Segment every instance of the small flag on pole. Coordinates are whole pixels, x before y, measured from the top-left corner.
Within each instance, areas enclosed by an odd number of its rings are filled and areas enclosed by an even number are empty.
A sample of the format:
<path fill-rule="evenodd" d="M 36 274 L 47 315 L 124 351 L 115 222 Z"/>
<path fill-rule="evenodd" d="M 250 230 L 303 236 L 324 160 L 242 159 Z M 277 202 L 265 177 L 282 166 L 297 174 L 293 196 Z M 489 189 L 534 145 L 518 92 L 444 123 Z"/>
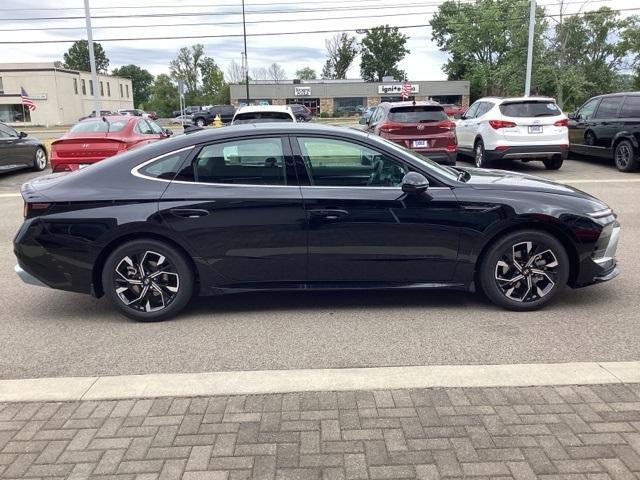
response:
<path fill-rule="evenodd" d="M 405 81 L 402 88 L 402 98 L 404 99 L 408 99 L 412 90 L 412 88 L 411 84 L 407 81 L 405 79 Z"/>
<path fill-rule="evenodd" d="M 21 87 L 21 99 L 22 105 L 26 107 L 30 110 L 32 111 L 36 109 L 35 105 L 23 87 Z"/>

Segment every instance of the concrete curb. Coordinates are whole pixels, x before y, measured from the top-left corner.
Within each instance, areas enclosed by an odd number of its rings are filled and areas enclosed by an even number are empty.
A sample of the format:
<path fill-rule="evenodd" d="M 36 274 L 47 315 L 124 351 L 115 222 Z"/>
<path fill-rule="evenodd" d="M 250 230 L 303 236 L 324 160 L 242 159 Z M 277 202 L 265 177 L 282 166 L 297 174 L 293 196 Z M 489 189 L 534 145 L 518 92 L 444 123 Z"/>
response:
<path fill-rule="evenodd" d="M 0 380 L 0 402 L 65 401 L 147 398 L 156 397 L 232 395 L 282 393 L 312 391 L 334 391 L 450 387 L 502 387 L 632 383 L 640 383 L 640 362 L 583 362 L 579 363 L 499 365 L 422 366 L 334 369 L 242 371 L 199 373 L 132 375 L 118 376 Z"/>

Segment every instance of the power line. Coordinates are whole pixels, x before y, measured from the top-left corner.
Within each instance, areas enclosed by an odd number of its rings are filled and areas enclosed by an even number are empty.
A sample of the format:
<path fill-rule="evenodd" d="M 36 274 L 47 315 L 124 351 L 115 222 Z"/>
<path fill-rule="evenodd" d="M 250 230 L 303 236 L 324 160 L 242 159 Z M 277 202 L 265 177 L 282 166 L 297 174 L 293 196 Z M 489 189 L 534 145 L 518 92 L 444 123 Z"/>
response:
<path fill-rule="evenodd" d="M 202 35 L 180 36 L 131 37 L 98 39 L 94 40 L 98 42 L 133 41 L 158 40 L 202 39 L 207 38 L 229 38 L 242 37 L 242 34 L 221 34 L 217 35 Z M 352 28 L 350 29 L 301 31 L 285 32 L 272 32 L 247 34 L 248 37 L 279 36 L 346 32 L 355 32 L 361 28 Z M 0 41 L 0 45 L 21 44 L 41 44 L 72 43 L 78 40 L 73 39 L 63 39 L 61 40 L 9 41 Z M 415 28 L 430 27 L 432 23 L 428 22 L 423 24 L 395 26 L 400 29 L 408 29 Z M 597 14 L 597 11 L 572 14 L 564 14 L 563 17 L 586 16 Z M 525 20 L 529 18 L 527 15 L 523 17 L 515 17 L 507 19 L 502 19 L 500 23 L 505 23 L 506 21 Z M 639 7 L 611 10 L 612 12 L 635 11 L 640 11 Z M 542 15 L 541 18 L 549 18 L 561 16 L 560 14 L 551 14 L 547 15 Z"/>

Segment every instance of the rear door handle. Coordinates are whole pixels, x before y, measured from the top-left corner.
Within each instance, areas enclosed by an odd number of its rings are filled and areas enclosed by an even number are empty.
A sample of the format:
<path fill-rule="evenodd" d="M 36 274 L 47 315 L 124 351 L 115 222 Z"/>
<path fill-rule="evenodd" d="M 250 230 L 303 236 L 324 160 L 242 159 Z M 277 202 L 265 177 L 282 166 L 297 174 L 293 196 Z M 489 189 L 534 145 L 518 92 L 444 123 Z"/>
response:
<path fill-rule="evenodd" d="M 175 209 L 171 209 L 169 210 L 171 214 L 177 217 L 186 218 L 197 218 L 209 215 L 209 211 L 204 209 L 183 209 L 177 208 Z"/>
<path fill-rule="evenodd" d="M 349 212 L 345 210 L 341 209 L 314 209 L 309 211 L 310 215 L 314 217 L 321 217 L 327 220 L 336 220 L 349 214 Z"/>

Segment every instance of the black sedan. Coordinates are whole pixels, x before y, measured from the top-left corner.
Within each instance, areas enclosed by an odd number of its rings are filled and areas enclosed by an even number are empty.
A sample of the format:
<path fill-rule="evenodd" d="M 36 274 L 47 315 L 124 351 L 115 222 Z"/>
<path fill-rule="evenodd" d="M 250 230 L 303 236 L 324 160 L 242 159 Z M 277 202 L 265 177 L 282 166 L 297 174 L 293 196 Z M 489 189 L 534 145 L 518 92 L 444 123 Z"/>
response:
<path fill-rule="evenodd" d="M 0 123 L 0 173 L 26 168 L 30 168 L 40 172 L 45 169 L 47 165 L 47 154 L 44 145 L 38 140 L 29 136 L 23 132 L 19 132 L 5 124 Z"/>
<path fill-rule="evenodd" d="M 16 270 L 25 281 L 63 290 L 107 296 L 122 313 L 138 320 L 162 320 L 176 314 L 186 306 L 193 294 L 208 295 L 256 290 L 285 291 L 315 289 L 451 288 L 466 291 L 480 290 L 496 304 L 512 310 L 533 310 L 546 304 L 566 285 L 580 287 L 614 278 L 618 273 L 615 256 L 620 227 L 613 212 L 604 203 L 576 189 L 535 177 L 506 172 L 441 166 L 381 138 L 350 129 L 302 124 L 260 124 L 201 131 L 123 153 L 77 172 L 42 177 L 24 185 L 25 221 L 15 238 Z"/>

